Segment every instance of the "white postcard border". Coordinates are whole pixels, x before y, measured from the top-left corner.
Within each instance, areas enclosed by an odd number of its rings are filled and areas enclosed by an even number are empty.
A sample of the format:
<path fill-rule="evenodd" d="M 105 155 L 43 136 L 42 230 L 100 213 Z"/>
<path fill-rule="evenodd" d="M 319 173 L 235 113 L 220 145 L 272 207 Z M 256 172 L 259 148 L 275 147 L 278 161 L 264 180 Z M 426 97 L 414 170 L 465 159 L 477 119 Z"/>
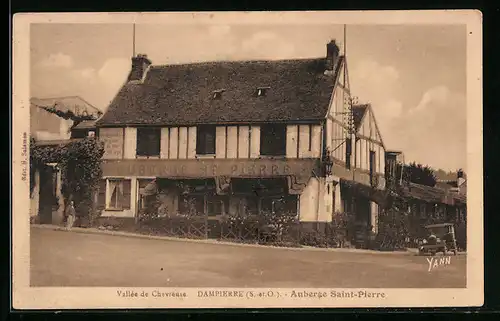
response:
<path fill-rule="evenodd" d="M 482 16 L 479 11 L 467 10 L 441 11 L 291 12 L 261 12 L 245 13 L 241 12 L 169 13 L 114 13 L 16 14 L 13 23 L 13 72 L 12 193 L 13 201 L 12 224 L 12 265 L 13 307 L 17 309 L 37 309 L 144 308 L 259 308 L 314 307 L 318 308 L 339 307 L 413 307 L 480 306 L 484 303 L 483 278 L 483 197 L 482 109 Z M 29 161 L 29 147 L 23 139 L 23 132 L 29 135 L 30 23 L 149 23 L 192 24 L 194 20 L 201 24 L 291 24 L 317 24 L 334 21 L 339 24 L 467 24 L 467 171 L 468 175 L 467 266 L 467 288 L 461 289 L 296 289 L 257 289 L 139 288 L 110 288 L 88 287 L 69 288 L 57 287 L 29 287 L 30 276 L 29 205 L 29 173 L 26 180 L 27 164 L 22 162 Z M 285 295 L 293 290 L 353 292 L 366 291 L 385 294 L 384 298 L 319 298 L 299 299 Z M 198 292 L 207 290 L 219 291 L 224 290 L 244 291 L 245 298 L 218 297 L 206 298 L 197 296 Z M 161 292 L 173 292 L 186 293 L 187 298 L 159 298 L 150 296 L 155 289 Z M 122 298 L 117 295 L 117 290 L 137 292 L 138 297 Z M 249 293 L 264 293 L 269 291 L 269 295 L 249 298 Z M 141 297 L 142 291 L 150 293 L 147 297 Z"/>

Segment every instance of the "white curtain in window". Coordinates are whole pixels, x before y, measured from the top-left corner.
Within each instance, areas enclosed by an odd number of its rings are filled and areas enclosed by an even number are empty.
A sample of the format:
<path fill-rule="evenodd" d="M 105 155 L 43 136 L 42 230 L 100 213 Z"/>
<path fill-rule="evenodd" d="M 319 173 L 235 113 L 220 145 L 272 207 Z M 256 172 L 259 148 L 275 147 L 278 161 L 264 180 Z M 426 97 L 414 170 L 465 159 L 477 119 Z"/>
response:
<path fill-rule="evenodd" d="M 111 196 L 109 207 L 112 208 L 121 208 L 121 206 L 123 198 L 123 182 L 121 181 L 111 181 L 109 182 L 110 186 L 110 190 Z"/>

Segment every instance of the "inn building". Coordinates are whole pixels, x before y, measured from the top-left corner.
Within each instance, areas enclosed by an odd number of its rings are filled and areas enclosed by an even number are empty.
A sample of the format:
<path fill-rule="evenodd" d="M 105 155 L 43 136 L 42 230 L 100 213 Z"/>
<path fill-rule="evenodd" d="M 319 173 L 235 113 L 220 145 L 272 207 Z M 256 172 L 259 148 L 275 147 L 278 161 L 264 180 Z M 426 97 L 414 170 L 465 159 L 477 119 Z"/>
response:
<path fill-rule="evenodd" d="M 134 55 L 128 77 L 105 113 L 96 123 L 97 134 L 104 143 L 103 175 L 97 200 L 103 216 L 136 219 L 144 205 L 143 197 L 152 191 L 159 194 L 162 204 L 158 210 L 161 217 L 187 213 L 186 198 L 194 200 L 196 211 L 213 220 L 245 211 L 257 215 L 265 211 L 287 211 L 295 213 L 303 225 L 315 227 L 330 222 L 337 212 L 354 211 L 358 220 L 375 229 L 379 207 L 372 193 L 358 192 L 364 189 L 379 191 L 385 188 L 385 148 L 371 105 L 354 105 L 350 92 L 346 60 L 333 40 L 326 45 L 326 54 L 320 58 L 264 61 L 226 61 L 182 64 L 154 65 L 146 55 Z"/>

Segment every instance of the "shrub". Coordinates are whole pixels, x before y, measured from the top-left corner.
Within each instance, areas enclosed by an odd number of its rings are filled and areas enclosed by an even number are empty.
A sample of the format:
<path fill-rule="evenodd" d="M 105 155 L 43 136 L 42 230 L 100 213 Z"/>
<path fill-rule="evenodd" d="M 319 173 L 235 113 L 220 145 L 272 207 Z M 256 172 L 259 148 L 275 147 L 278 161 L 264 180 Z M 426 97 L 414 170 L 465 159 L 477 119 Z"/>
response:
<path fill-rule="evenodd" d="M 300 242 L 301 245 L 317 247 L 327 247 L 328 245 L 328 240 L 325 234 L 315 230 L 311 230 L 313 231 L 308 231 L 301 233 Z"/>
<path fill-rule="evenodd" d="M 282 242 L 288 239 L 294 242 L 299 242 L 299 238 L 298 233 L 299 231 L 298 226 L 299 222 L 298 221 L 297 214 L 290 211 L 262 211 L 261 214 L 261 233 L 264 238 L 266 242 Z M 298 235 L 292 235 L 294 231 Z"/>

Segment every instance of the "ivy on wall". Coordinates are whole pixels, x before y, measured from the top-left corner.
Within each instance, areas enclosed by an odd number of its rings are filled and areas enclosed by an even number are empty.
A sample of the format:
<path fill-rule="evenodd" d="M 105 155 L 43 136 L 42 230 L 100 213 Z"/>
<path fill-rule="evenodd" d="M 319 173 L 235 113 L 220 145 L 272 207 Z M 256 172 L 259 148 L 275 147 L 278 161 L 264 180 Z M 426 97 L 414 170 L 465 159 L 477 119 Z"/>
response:
<path fill-rule="evenodd" d="M 34 187 L 34 172 L 38 169 L 42 168 L 48 163 L 56 163 L 62 174 L 62 193 L 66 204 L 70 196 L 73 198 L 79 216 L 88 218 L 91 222 L 95 218 L 95 214 L 93 196 L 97 190 L 99 182 L 102 176 L 101 162 L 104 151 L 103 143 L 92 137 L 80 140 L 72 141 L 64 145 L 52 146 L 37 146 L 35 140 L 31 137 L 30 150 L 30 192 Z"/>
<path fill-rule="evenodd" d="M 79 115 L 70 110 L 64 111 L 60 109 L 62 108 L 57 108 L 57 104 L 54 104 L 54 106 L 38 106 L 41 108 L 50 113 L 57 115 L 57 116 L 67 120 L 70 119 L 74 121 L 79 122 L 87 120 L 94 120 L 99 117 L 102 113 L 98 111 L 97 115 L 90 115 L 85 111 L 83 111 L 83 113 Z"/>

